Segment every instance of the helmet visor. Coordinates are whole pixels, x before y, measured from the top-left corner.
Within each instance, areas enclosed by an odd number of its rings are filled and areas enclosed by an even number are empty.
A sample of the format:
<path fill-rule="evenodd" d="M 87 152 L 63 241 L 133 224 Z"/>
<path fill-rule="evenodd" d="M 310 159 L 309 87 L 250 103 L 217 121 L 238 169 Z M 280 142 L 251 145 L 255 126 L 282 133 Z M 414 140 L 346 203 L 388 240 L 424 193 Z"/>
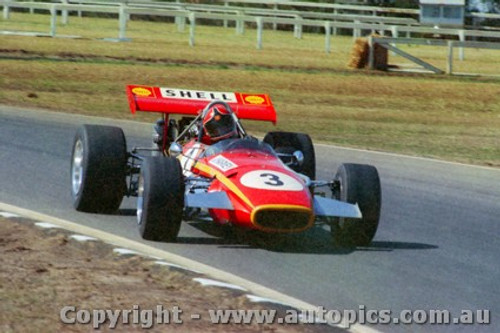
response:
<path fill-rule="evenodd" d="M 205 123 L 205 129 L 208 135 L 214 138 L 223 136 L 235 131 L 236 127 L 235 123 L 231 115 L 215 114 L 209 121 Z"/>

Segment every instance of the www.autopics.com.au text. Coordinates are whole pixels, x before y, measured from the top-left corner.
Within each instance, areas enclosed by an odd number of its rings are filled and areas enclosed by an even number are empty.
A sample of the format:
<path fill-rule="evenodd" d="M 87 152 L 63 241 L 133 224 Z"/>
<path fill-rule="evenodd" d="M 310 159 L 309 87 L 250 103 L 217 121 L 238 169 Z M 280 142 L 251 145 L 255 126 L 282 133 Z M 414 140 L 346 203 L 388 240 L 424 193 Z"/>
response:
<path fill-rule="evenodd" d="M 314 324 L 327 324 L 348 327 L 354 324 L 391 324 L 408 325 L 415 324 L 450 325 L 467 324 L 486 325 L 490 324 L 490 310 L 463 310 L 455 317 L 449 310 L 404 310 L 395 315 L 391 310 L 378 310 L 368 309 L 364 306 L 359 306 L 358 310 L 327 310 L 321 306 L 314 310 L 303 310 L 289 309 L 279 316 L 276 309 L 256 310 L 212 309 L 207 310 L 205 314 L 199 313 L 185 314 L 179 306 L 168 308 L 158 304 L 155 309 L 141 309 L 139 305 L 135 305 L 130 309 L 115 310 L 107 309 L 79 309 L 75 306 L 65 306 L 60 311 L 60 320 L 65 324 L 72 324 L 91 325 L 95 330 L 105 325 L 112 329 L 119 324 L 130 325 L 139 325 L 143 328 L 150 328 L 156 325 L 182 325 L 186 319 L 193 321 L 200 320 L 207 315 L 212 324 Z"/>

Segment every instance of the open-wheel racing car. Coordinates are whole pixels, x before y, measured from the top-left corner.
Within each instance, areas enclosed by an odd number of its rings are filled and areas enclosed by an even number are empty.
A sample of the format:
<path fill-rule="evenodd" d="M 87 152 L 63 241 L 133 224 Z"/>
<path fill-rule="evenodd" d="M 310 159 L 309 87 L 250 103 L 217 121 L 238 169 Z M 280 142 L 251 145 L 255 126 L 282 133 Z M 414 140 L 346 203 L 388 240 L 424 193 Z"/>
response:
<path fill-rule="evenodd" d="M 259 230 L 268 233 L 293 233 L 305 231 L 317 223 L 329 224 L 334 241 L 341 246 L 367 246 L 372 240 L 378 227 L 381 205 L 381 188 L 377 170 L 374 166 L 357 164 L 341 164 L 333 180 L 315 180 L 315 152 L 311 139 L 307 134 L 286 132 L 268 132 L 262 141 L 246 133 L 239 119 L 247 119 L 276 122 L 276 113 L 268 95 L 196 91 L 133 85 L 126 87 L 131 111 L 162 112 L 162 118 L 154 125 L 153 148 L 135 148 L 128 152 L 125 137 L 121 128 L 111 126 L 82 125 L 75 135 L 71 164 L 71 189 L 74 207 L 80 211 L 98 213 L 111 213 L 118 210 L 124 196 L 137 196 L 137 222 L 141 236 L 148 240 L 172 242 L 177 238 L 182 220 L 191 220 L 202 214 L 209 215 L 216 224 L 231 224 L 244 229 Z M 174 119 L 171 115 L 179 115 L 181 119 Z M 219 133 L 220 128 L 228 130 Z"/>

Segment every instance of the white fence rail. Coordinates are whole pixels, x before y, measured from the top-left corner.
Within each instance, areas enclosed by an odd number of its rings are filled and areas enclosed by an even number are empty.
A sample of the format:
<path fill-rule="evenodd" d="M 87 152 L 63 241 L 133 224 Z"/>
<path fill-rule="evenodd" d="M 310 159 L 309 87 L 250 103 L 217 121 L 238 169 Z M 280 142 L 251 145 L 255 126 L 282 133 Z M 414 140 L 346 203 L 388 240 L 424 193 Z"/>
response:
<path fill-rule="evenodd" d="M 335 14 L 348 13 L 355 16 L 365 16 L 378 17 L 384 19 L 386 14 L 404 16 L 413 18 L 392 17 L 386 19 L 396 19 L 393 23 L 397 24 L 397 19 L 411 21 L 415 22 L 419 15 L 419 9 L 397 8 L 387 8 L 376 6 L 368 6 L 339 4 L 319 3 L 299 1 L 281 0 L 215 0 L 215 3 L 220 3 L 220 5 L 213 5 L 189 3 L 182 3 L 178 0 L 170 2 L 150 0 L 53 0 L 53 2 L 57 2 L 83 4 L 90 4 L 119 5 L 124 4 L 139 7 L 149 6 L 158 8 L 165 7 L 170 7 L 170 9 L 175 9 L 180 6 L 191 6 L 191 8 L 198 7 L 199 11 L 203 6 L 208 10 L 213 10 L 217 7 L 225 7 L 231 10 L 248 11 L 260 10 L 261 11 L 258 15 L 272 15 L 272 12 L 282 11 L 283 12 L 289 11 L 298 12 L 301 17 L 318 14 L 327 14 L 331 13 Z M 500 14 L 484 13 L 467 13 L 466 16 L 478 19 L 489 19 L 500 20 Z M 297 11 L 296 8 L 303 8 L 308 10 Z M 268 12 L 263 14 L 262 11 Z"/>
<path fill-rule="evenodd" d="M 331 36 L 338 28 L 351 29 L 355 38 L 361 36 L 363 31 L 377 32 L 383 36 L 387 34 L 397 38 L 403 32 L 408 38 L 412 34 L 421 34 L 454 36 L 464 43 L 468 37 L 484 37 L 500 39 L 500 32 L 457 29 L 438 29 L 429 27 L 415 26 L 408 24 L 404 25 L 388 24 L 378 16 L 375 24 L 372 19 L 365 22 L 358 20 L 352 21 L 354 15 L 334 15 L 327 17 L 318 16 L 318 19 L 306 18 L 287 12 L 282 15 L 278 15 L 276 10 L 271 9 L 267 12 L 254 12 L 234 11 L 234 9 L 223 6 L 216 6 L 219 11 L 205 5 L 196 6 L 184 3 L 154 3 L 150 1 L 135 1 L 126 5 L 120 2 L 106 2 L 83 0 L 75 0 L 82 4 L 67 3 L 47 3 L 28 1 L 0 0 L 0 6 L 3 6 L 3 19 L 9 19 L 11 8 L 24 8 L 50 11 L 50 30 L 48 34 L 52 37 L 56 37 L 57 14 L 61 11 L 63 24 L 68 22 L 68 11 L 82 12 L 109 13 L 118 15 L 118 40 L 126 40 L 127 22 L 131 15 L 165 16 L 174 18 L 179 30 L 183 31 L 189 20 L 189 45 L 194 46 L 196 25 L 197 19 L 216 20 L 226 22 L 235 22 L 236 33 L 240 34 L 244 33 L 245 23 L 255 24 L 257 37 L 256 47 L 259 49 L 263 48 L 263 33 L 265 24 L 293 26 L 295 38 L 301 38 L 303 27 L 316 27 L 325 33 L 325 52 L 331 53 Z M 296 6 L 314 5 L 315 8 L 341 8 L 340 5 L 309 3 L 305 2 L 272 1 L 267 3 L 279 5 Z M 228 3 L 264 3 L 257 0 L 219 0 Z M 371 10 L 380 12 L 383 8 L 378 7 L 367 7 Z M 342 5 L 343 9 L 359 8 L 359 6 L 350 6 Z"/>
<path fill-rule="evenodd" d="M 476 48 L 500 50 L 500 43 L 465 41 L 441 40 L 437 39 L 397 38 L 385 38 L 369 37 L 369 45 L 370 47 L 368 65 L 370 69 L 374 69 L 374 45 L 377 44 L 387 49 L 400 55 L 432 72 L 439 74 L 453 74 L 453 52 L 454 48 Z M 448 46 L 448 51 L 446 70 L 442 70 L 434 66 L 395 47 L 394 44 L 419 45 L 442 46 Z"/>

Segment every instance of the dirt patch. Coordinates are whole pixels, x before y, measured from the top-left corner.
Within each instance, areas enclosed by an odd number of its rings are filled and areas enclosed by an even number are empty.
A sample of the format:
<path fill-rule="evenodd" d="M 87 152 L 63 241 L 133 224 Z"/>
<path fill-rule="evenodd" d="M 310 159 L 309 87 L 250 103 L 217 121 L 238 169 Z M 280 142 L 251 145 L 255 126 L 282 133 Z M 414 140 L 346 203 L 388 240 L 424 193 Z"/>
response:
<path fill-rule="evenodd" d="M 66 324 L 61 321 L 61 310 L 69 305 L 76 308 L 66 313 L 67 318 L 76 319 L 78 311 L 85 310 L 92 315 L 94 310 L 132 310 L 128 317 L 130 323 L 123 323 L 124 314 L 117 321 L 116 330 L 133 332 L 144 330 L 153 321 L 148 331 L 175 330 L 185 332 L 214 332 L 219 331 L 242 332 L 331 332 L 332 328 L 323 325 L 301 324 L 292 325 L 274 324 L 213 324 L 208 313 L 208 309 L 250 309 L 255 310 L 272 309 L 264 304 L 250 302 L 243 291 L 217 287 L 205 287 L 192 279 L 202 275 L 175 267 L 156 264 L 155 260 L 136 255 L 116 255 L 111 245 L 98 241 L 79 241 L 72 238 L 72 234 L 61 229 L 42 229 L 34 225 L 32 221 L 19 218 L 11 219 L 0 218 L 0 300 L 0 332 L 34 332 L 87 331 L 92 330 L 92 321 L 88 324 Z M 111 320 L 101 324 L 100 330 L 109 331 Z M 285 315 L 288 309 L 277 305 L 278 314 Z M 154 322 L 161 310 L 163 323 Z M 191 319 L 191 314 L 200 314 L 200 319 Z M 138 320 L 134 325 L 134 312 Z"/>

